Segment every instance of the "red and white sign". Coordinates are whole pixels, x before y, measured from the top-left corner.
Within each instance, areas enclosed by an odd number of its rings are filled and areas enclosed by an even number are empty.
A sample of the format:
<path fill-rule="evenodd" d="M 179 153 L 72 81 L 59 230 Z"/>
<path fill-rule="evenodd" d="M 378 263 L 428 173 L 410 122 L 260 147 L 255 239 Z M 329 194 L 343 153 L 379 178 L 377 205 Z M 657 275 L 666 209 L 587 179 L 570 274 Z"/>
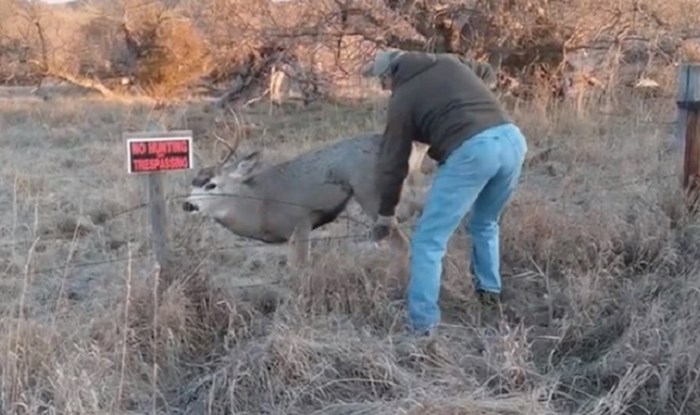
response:
<path fill-rule="evenodd" d="M 166 132 L 142 132 L 124 133 L 127 149 L 127 169 L 129 174 L 161 172 L 165 171 L 186 170 L 193 168 L 193 143 L 191 131 L 170 131 Z"/>

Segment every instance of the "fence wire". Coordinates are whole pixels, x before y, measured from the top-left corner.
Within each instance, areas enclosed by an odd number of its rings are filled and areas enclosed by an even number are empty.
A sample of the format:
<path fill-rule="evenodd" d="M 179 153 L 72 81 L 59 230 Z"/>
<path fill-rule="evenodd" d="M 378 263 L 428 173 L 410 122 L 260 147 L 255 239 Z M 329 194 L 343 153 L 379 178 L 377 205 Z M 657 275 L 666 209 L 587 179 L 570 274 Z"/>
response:
<path fill-rule="evenodd" d="M 602 191 L 608 191 L 617 190 L 653 180 L 663 180 L 677 175 L 675 173 L 649 178 L 642 177 L 620 183 L 610 186 L 600 186 L 592 191 L 577 194 L 580 197 L 598 193 Z M 228 193 L 221 193 L 214 195 L 207 195 L 207 198 L 234 198 L 263 201 L 293 206 L 307 209 L 311 208 L 307 205 L 300 203 L 271 198 L 262 198 L 253 196 Z M 148 207 L 148 203 L 143 202 L 121 210 L 114 214 L 100 221 L 100 225 L 104 225 L 130 213 L 132 213 Z M 525 201 L 519 200 L 516 198 L 509 204 L 517 206 L 525 206 L 547 202 L 558 202 L 558 199 L 552 199 Z M 36 239 L 27 239 L 4 242 L 0 244 L 0 248 L 11 246 L 34 243 Z M 166 198 L 166 203 L 174 201 L 188 198 L 190 194 L 176 194 Z M 351 217 L 341 215 L 338 219 L 349 219 L 361 225 L 368 226 L 368 224 Z M 43 238 L 40 240 L 44 242 L 57 240 L 66 241 L 65 237 L 57 237 Z M 520 180 L 521 186 L 524 182 L 528 175 L 523 175 Z"/>
<path fill-rule="evenodd" d="M 64 272 L 68 269 L 83 268 L 124 262 L 141 259 L 152 258 L 152 253 L 92 261 L 72 263 L 65 263 L 60 266 L 32 270 L 31 274 L 47 274 L 55 272 Z M 621 190 L 636 185 L 649 183 L 653 180 L 662 180 L 677 176 L 676 172 L 651 178 L 645 177 L 618 183 L 610 186 L 600 186 L 591 191 L 579 193 L 577 197 L 591 196 L 607 191 Z M 314 237 L 298 241 L 303 242 L 309 241 L 310 243 L 359 239 L 369 240 L 369 229 L 361 233 L 348 233 L 343 235 L 322 237 Z M 243 243 L 232 245 L 210 247 L 205 250 L 209 253 L 217 251 L 242 250 L 253 248 L 268 247 L 272 245 L 256 241 L 252 243 Z M 147 203 L 141 203 L 118 212 L 101 223 L 102 225 L 123 216 L 140 210 L 147 207 Z M 562 201 L 558 199 L 541 199 L 529 201 L 522 201 L 515 199 L 511 202 L 511 206 L 526 206 L 545 203 L 554 203 Z M 28 244 L 33 244 L 37 243 L 37 238 L 30 240 L 17 241 L 0 244 L 0 248 Z M 74 243 L 75 239 L 60 238 L 56 237 L 48 239 L 39 238 L 39 241 L 47 241 L 62 240 Z M 221 194 L 220 197 L 243 197 L 261 200 L 261 198 L 231 194 Z M 398 229 L 409 230 L 414 226 L 410 224 L 401 224 Z M 167 199 L 174 200 L 185 198 L 189 195 L 174 195 Z M 279 200 L 274 202 L 285 203 L 302 207 L 307 207 L 301 204 Z M 369 227 L 369 224 L 355 220 L 356 223 Z"/>

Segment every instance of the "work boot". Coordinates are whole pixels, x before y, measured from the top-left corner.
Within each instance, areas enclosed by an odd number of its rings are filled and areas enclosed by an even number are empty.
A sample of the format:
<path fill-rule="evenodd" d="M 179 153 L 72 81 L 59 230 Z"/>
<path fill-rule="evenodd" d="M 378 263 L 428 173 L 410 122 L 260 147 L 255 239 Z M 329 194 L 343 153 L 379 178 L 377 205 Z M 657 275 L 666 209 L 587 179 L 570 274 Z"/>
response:
<path fill-rule="evenodd" d="M 488 307 L 499 307 L 501 304 L 501 298 L 500 294 L 494 293 L 489 292 L 481 290 L 477 290 L 476 292 L 479 300 L 482 305 Z"/>
<path fill-rule="evenodd" d="M 403 330 L 405 334 L 415 338 L 430 338 L 435 336 L 436 334 L 438 324 L 436 324 L 426 328 L 418 329 L 414 327 L 408 322 L 404 323 Z"/>
<path fill-rule="evenodd" d="M 490 326 L 496 324 L 502 316 L 501 298 L 499 294 L 489 292 L 478 289 L 477 288 L 476 293 L 478 300 L 481 305 L 480 310 L 479 308 L 477 316 L 478 325 L 485 324 Z"/>

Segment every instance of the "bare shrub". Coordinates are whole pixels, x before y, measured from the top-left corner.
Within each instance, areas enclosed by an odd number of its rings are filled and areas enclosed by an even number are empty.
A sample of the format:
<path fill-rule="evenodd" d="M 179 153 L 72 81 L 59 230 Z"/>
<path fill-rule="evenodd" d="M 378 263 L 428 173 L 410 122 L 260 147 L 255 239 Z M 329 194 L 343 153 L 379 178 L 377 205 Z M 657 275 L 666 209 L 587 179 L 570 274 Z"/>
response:
<path fill-rule="evenodd" d="M 202 77 L 209 69 L 207 44 L 193 24 L 186 19 L 161 15 L 157 15 L 143 20 L 136 30 L 138 39 L 140 43 L 135 76 L 136 83 L 151 96 L 166 97 L 177 95 Z"/>
<path fill-rule="evenodd" d="M 14 36 L 37 56 L 52 55 L 54 71 L 67 80 L 91 87 L 116 75 L 137 82 L 140 91 L 162 97 L 186 94 L 198 86 L 220 89 L 244 103 L 267 94 L 266 89 L 275 66 L 292 64 L 301 84 L 312 86 L 305 103 L 331 94 L 328 90 L 356 88 L 358 67 L 379 47 L 391 46 L 405 49 L 455 53 L 489 62 L 499 69 L 499 87 L 522 99 L 582 99 L 592 91 L 614 95 L 617 89 L 633 87 L 642 79 L 657 82 L 662 90 L 667 71 L 661 68 L 688 55 L 688 44 L 694 42 L 692 27 L 681 14 L 684 6 L 690 15 L 697 5 L 680 2 L 664 6 L 645 1 L 619 6 L 597 1 L 579 0 L 565 4 L 545 1 L 515 2 L 500 0 L 480 0 L 471 2 L 321 1 L 269 2 L 265 1 L 161 2 L 142 3 L 129 1 L 111 4 L 97 0 L 61 11 L 60 19 L 38 19 L 50 36 L 45 36 L 45 54 L 35 36 Z M 33 17 L 18 20 L 21 32 L 30 33 L 41 7 L 22 5 Z M 48 26 L 74 27 L 77 19 L 82 27 L 82 38 L 69 33 L 59 35 Z M 75 43 L 89 34 L 95 37 L 95 44 Z M 671 20 L 680 22 L 672 30 L 668 28 Z"/>
<path fill-rule="evenodd" d="M 130 76 L 131 65 L 129 58 L 123 32 L 118 22 L 113 18 L 102 16 L 90 20 L 83 25 L 80 30 L 81 37 L 91 40 L 82 44 L 83 48 L 78 55 L 80 59 L 80 73 L 96 77 L 107 82 L 112 78 L 119 76 Z"/>

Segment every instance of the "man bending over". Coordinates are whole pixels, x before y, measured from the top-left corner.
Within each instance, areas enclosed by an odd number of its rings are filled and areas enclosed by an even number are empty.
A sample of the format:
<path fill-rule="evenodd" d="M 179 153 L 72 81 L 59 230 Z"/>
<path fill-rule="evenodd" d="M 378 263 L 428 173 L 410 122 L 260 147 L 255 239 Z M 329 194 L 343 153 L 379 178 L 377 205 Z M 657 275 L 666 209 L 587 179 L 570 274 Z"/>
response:
<path fill-rule="evenodd" d="M 441 281 L 442 261 L 450 238 L 468 211 L 473 210 L 466 229 L 472 237 L 471 270 L 477 293 L 482 302 L 498 302 L 501 291 L 499 236 L 500 215 L 517 186 L 527 149 L 525 138 L 490 90 L 495 84 L 495 75 L 489 66 L 448 54 L 435 54 L 392 50 L 379 52 L 363 71 L 364 76 L 379 77 L 383 88 L 391 90 L 384 139 L 379 159 L 378 178 L 381 195 L 379 214 L 373 229 L 376 240 L 384 238 L 396 224 L 395 211 L 407 173 L 412 139 L 429 145 L 428 155 L 439 164 L 411 242 L 410 274 L 407 297 L 410 327 L 419 334 L 429 334 L 441 320 L 438 299 Z"/>

